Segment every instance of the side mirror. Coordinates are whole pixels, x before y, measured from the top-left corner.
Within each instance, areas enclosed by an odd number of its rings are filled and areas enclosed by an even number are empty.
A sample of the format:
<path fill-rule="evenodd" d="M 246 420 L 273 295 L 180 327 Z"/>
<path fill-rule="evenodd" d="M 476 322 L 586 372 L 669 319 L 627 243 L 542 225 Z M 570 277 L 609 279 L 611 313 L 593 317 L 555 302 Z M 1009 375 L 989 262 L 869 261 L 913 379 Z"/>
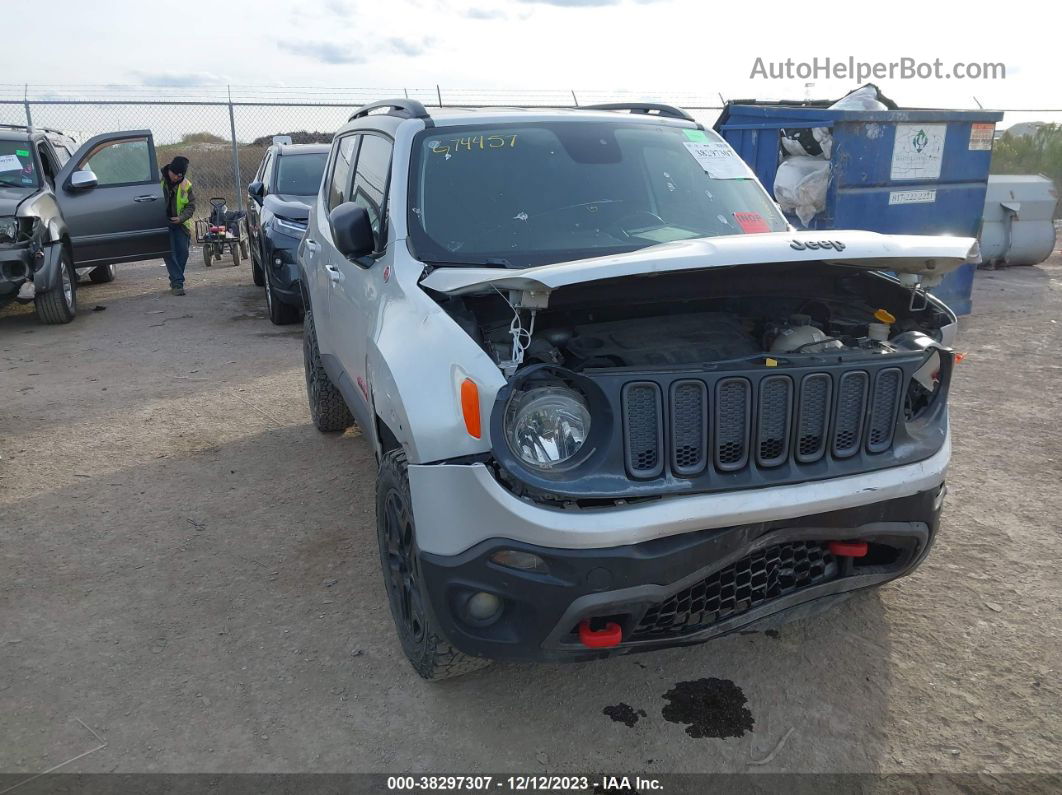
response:
<path fill-rule="evenodd" d="M 255 180 L 248 185 L 248 195 L 259 204 L 261 204 L 264 198 L 264 186 L 263 182 Z"/>
<path fill-rule="evenodd" d="M 352 202 L 346 202 L 336 207 L 329 215 L 334 241 L 337 249 L 348 259 L 354 259 L 372 254 L 375 249 L 375 240 L 367 209 Z"/>
<path fill-rule="evenodd" d="M 79 170 L 72 173 L 70 179 L 69 184 L 70 190 L 77 191 L 87 190 L 97 186 L 98 182 L 97 176 L 90 170 Z"/>

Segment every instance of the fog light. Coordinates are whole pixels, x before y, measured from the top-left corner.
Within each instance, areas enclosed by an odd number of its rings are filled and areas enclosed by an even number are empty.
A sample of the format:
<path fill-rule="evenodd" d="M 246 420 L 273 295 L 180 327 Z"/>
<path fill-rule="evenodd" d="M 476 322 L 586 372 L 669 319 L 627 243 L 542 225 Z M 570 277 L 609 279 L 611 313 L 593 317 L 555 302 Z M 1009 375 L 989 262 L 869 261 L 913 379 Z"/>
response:
<path fill-rule="evenodd" d="M 491 555 L 490 560 L 500 565 L 515 569 L 546 574 L 549 570 L 544 560 L 534 553 L 515 550 L 500 550 Z"/>
<path fill-rule="evenodd" d="M 465 606 L 465 611 L 468 617 L 476 622 L 482 622 L 487 621 L 493 618 L 500 612 L 501 606 L 501 600 L 496 596 L 487 592 L 476 592 L 468 601 Z"/>
<path fill-rule="evenodd" d="M 273 262 L 275 266 L 279 266 L 283 264 L 283 262 L 282 258 L 278 256 L 279 257 L 275 257 Z"/>

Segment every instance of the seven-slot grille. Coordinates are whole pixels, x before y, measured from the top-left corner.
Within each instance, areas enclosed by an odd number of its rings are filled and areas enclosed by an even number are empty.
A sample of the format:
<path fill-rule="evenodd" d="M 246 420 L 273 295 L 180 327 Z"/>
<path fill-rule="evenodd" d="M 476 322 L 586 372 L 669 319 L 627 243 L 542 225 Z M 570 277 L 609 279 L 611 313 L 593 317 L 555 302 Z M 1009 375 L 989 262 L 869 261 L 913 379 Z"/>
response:
<path fill-rule="evenodd" d="M 696 379 L 676 380 L 665 390 L 652 380 L 628 383 L 622 389 L 622 416 L 626 464 L 629 475 L 642 479 L 661 477 L 666 464 L 677 477 L 694 477 L 710 466 L 721 473 L 740 470 L 751 464 L 765 470 L 788 463 L 813 464 L 828 454 L 837 460 L 852 457 L 862 449 L 871 454 L 884 452 L 892 446 L 904 379 L 902 369 L 890 367 L 874 372 L 851 370 L 839 373 L 813 372 L 800 375 L 772 374 L 754 381 L 742 376 L 726 376 L 712 384 Z"/>

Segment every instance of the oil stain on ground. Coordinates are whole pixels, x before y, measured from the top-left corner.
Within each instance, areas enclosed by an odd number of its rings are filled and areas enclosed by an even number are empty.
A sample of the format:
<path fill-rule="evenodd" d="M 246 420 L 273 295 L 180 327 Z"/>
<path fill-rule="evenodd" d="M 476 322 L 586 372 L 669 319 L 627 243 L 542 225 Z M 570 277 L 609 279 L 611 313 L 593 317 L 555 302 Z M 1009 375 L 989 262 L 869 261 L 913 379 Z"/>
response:
<path fill-rule="evenodd" d="M 746 706 L 747 700 L 742 690 L 730 680 L 704 678 L 693 681 L 679 682 L 663 696 L 669 703 L 663 707 L 662 716 L 672 723 L 687 723 L 686 732 L 692 738 L 717 738 L 740 737 L 753 729 L 754 719 Z"/>
<path fill-rule="evenodd" d="M 629 705 L 621 701 L 618 705 L 608 706 L 603 709 L 603 714 L 607 715 L 614 721 L 624 723 L 627 727 L 632 727 L 636 724 L 640 717 L 647 717 L 646 711 L 640 709 L 636 711 Z"/>

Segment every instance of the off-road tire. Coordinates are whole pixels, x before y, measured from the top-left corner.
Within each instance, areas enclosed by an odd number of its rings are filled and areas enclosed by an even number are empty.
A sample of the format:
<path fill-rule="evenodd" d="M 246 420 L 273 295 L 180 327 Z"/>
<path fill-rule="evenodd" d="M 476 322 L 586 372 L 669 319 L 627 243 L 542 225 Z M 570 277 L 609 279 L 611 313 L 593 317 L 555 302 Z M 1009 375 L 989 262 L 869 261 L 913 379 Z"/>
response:
<path fill-rule="evenodd" d="M 64 324 L 70 322 L 76 314 L 77 275 L 73 267 L 68 253 L 64 250 L 61 254 L 60 266 L 61 270 L 59 282 L 55 287 L 41 294 L 36 295 L 34 299 L 35 309 L 39 321 L 45 324 Z M 67 297 L 67 286 L 70 290 Z M 64 284 L 64 277 L 68 282 Z"/>
<path fill-rule="evenodd" d="M 203 257 L 205 267 L 211 267 L 212 261 L 212 252 L 211 247 L 208 243 L 202 247 Z"/>
<path fill-rule="evenodd" d="M 354 420 L 340 392 L 331 381 L 321 361 L 313 320 L 312 311 L 306 311 L 304 323 L 304 365 L 307 393 L 311 418 L 316 428 L 323 432 L 335 432 L 342 431 L 354 425 Z"/>
<path fill-rule="evenodd" d="M 265 271 L 265 288 L 267 308 L 270 320 L 275 325 L 288 325 L 297 322 L 300 316 L 300 311 L 298 307 L 280 301 L 273 292 L 270 277 Z"/>
<path fill-rule="evenodd" d="M 115 266 L 112 264 L 97 267 L 90 271 L 89 278 L 92 283 L 99 284 L 113 282 L 115 278 Z"/>
<path fill-rule="evenodd" d="M 253 283 L 257 286 L 261 287 L 265 285 L 264 276 L 264 272 L 261 265 L 255 262 L 253 258 L 252 259 L 251 266 Z"/>
<path fill-rule="evenodd" d="M 491 660 L 467 655 L 457 650 L 439 633 L 425 594 L 416 551 L 416 540 L 405 453 L 397 448 L 385 454 L 380 464 L 377 481 L 376 505 L 378 540 L 385 590 L 403 651 L 416 672 L 426 680 L 437 681 L 473 672 L 491 664 Z"/>

